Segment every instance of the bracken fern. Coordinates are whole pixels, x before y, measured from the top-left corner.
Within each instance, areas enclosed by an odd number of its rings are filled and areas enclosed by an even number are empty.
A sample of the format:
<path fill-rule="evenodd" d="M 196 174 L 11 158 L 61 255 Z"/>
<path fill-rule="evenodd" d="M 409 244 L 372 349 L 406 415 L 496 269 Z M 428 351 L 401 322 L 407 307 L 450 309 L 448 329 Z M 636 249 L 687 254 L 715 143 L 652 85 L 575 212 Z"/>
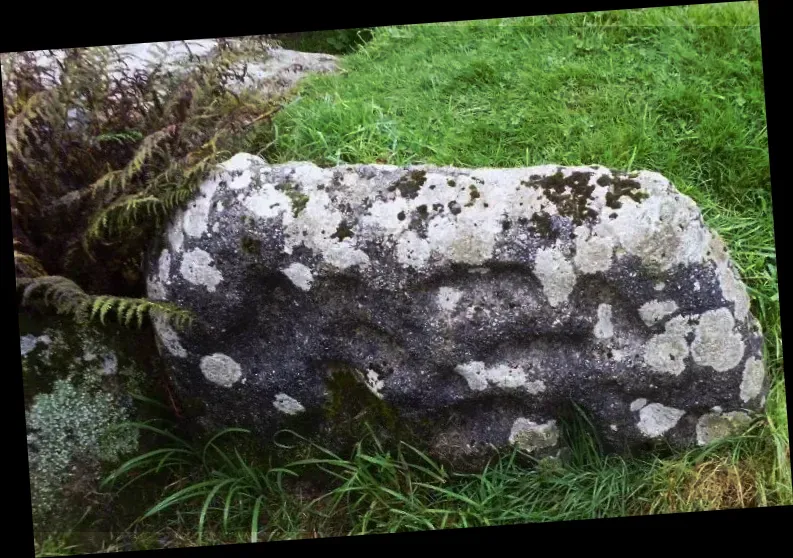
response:
<path fill-rule="evenodd" d="M 122 49 L 111 47 L 2 54 L 3 94 L 16 272 L 23 304 L 35 301 L 53 305 L 57 312 L 104 322 L 111 314 L 118 323 L 141 325 L 146 316 L 157 312 L 182 325 L 188 322 L 187 313 L 173 306 L 143 299 L 146 249 L 175 209 L 187 202 L 212 169 L 235 150 L 241 130 L 272 113 L 277 100 L 259 91 L 239 86 L 247 73 L 249 60 L 266 58 L 269 44 L 258 37 L 230 40 L 220 38 L 206 55 L 191 55 L 174 67 L 165 50 L 142 67 L 131 68 Z"/>

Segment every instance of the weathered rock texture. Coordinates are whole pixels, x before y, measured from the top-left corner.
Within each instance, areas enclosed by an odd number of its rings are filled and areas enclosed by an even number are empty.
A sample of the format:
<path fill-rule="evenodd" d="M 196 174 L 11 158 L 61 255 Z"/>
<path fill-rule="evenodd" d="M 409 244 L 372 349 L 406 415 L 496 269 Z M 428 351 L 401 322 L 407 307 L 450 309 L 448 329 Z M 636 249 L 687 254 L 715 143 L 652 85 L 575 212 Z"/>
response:
<path fill-rule="evenodd" d="M 270 166 L 254 156 L 239 154 L 224 164 L 222 173 L 204 183 L 194 202 L 174 219 L 163 242 L 153 252 L 148 290 L 152 298 L 170 300 L 193 310 L 200 319 L 183 335 L 158 323 L 157 333 L 182 395 L 203 400 L 206 424 L 246 425 L 266 436 L 299 420 L 317 425 L 329 396 L 327 365 L 341 362 L 358 369 L 360 381 L 408 422 L 423 425 L 428 446 L 437 454 L 475 459 L 489 446 L 502 447 L 512 443 L 539 454 L 559 447 L 559 412 L 571 399 L 590 413 L 606 444 L 619 450 L 665 439 L 674 445 L 705 443 L 726 433 L 763 405 L 767 385 L 761 355 L 762 336 L 758 322 L 750 315 L 748 295 L 718 237 L 704 226 L 698 207 L 658 173 L 643 171 L 628 176 L 602 167 L 561 168 L 475 169 L 365 165 L 323 169 L 306 162 Z"/>

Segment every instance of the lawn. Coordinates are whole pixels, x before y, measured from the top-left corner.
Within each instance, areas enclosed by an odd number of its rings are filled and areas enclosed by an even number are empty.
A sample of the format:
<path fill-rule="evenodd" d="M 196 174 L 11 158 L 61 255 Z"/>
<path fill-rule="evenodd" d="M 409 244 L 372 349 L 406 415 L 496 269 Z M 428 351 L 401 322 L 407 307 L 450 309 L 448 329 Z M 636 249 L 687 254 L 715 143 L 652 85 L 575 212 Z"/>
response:
<path fill-rule="evenodd" d="M 161 510 L 134 528 L 136 548 L 157 547 L 166 535 L 172 545 L 191 545 L 208 543 L 431 529 L 786 504 L 793 504 L 791 481 L 758 10 L 755 2 L 725 4 L 379 28 L 367 43 L 342 59 L 342 74 L 307 78 L 290 105 L 247 137 L 247 151 L 261 154 L 272 163 L 306 159 L 325 166 L 347 163 L 429 164 L 468 167 L 512 167 L 544 164 L 579 165 L 597 164 L 620 169 L 647 169 L 660 172 L 699 204 L 709 225 L 723 236 L 750 289 L 753 311 L 761 321 L 766 339 L 766 364 L 773 381 L 765 416 L 743 435 L 680 456 L 633 459 L 602 456 L 583 427 L 572 426 L 568 433 L 574 451 L 570 462 L 554 467 L 528 468 L 511 454 L 478 475 L 455 475 L 406 445 L 395 452 L 366 437 L 352 456 L 332 456 L 310 447 L 303 461 L 270 471 L 252 468 L 232 454 L 209 463 L 203 448 L 174 442 L 186 457 L 172 469 L 179 481 L 162 493 Z M 333 479 L 325 494 L 307 494 L 282 480 L 312 469 Z M 159 454 L 139 463 L 145 469 L 160 460 Z M 49 542 L 60 549 L 67 541 Z"/>

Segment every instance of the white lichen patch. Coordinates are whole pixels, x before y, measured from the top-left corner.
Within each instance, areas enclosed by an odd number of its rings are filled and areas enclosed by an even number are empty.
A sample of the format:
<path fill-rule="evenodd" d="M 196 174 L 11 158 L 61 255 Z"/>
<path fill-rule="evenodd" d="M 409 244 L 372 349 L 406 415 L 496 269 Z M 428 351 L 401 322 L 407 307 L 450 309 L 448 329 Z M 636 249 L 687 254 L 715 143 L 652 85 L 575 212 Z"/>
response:
<path fill-rule="evenodd" d="M 576 252 L 574 258 L 575 267 L 582 273 L 589 274 L 599 272 L 606 271 L 611 267 L 614 249 L 614 240 L 609 237 L 603 237 L 589 234 L 589 229 L 583 226 L 576 228 Z"/>
<path fill-rule="evenodd" d="M 249 187 L 260 170 L 266 163 L 262 158 L 246 153 L 238 153 L 218 166 L 225 171 L 223 178 L 230 190 L 237 190 Z"/>
<path fill-rule="evenodd" d="M 695 338 L 691 346 L 691 354 L 695 362 L 703 366 L 709 366 L 720 372 L 726 371 L 738 365 L 743 357 L 745 346 L 740 335 L 734 331 L 734 318 L 728 309 L 721 308 L 703 313 L 699 319 L 699 323 L 695 331 Z"/>
<path fill-rule="evenodd" d="M 184 240 L 183 222 L 184 214 L 184 210 L 177 210 L 172 219 L 167 231 L 168 244 L 171 251 L 175 254 L 179 254 L 183 248 Z"/>
<path fill-rule="evenodd" d="M 676 303 L 672 300 L 666 300 L 662 301 L 656 300 L 652 300 L 642 305 L 639 309 L 639 313 L 641 318 L 647 326 L 652 326 L 654 325 L 669 315 L 677 311 L 678 307 Z"/>
<path fill-rule="evenodd" d="M 746 361 L 740 386 L 740 397 L 743 402 L 747 402 L 759 396 L 762 390 L 766 375 L 763 361 L 750 356 Z"/>
<path fill-rule="evenodd" d="M 662 291 L 665 287 L 667 285 L 663 282 L 659 282 L 654 285 L 654 290 L 658 291 Z"/>
<path fill-rule="evenodd" d="M 277 217 L 283 214 L 285 222 L 291 220 L 292 216 L 292 203 L 289 197 L 281 191 L 277 190 L 273 184 L 263 184 L 251 194 L 243 198 L 242 202 L 243 206 L 260 219 L 268 219 Z"/>
<path fill-rule="evenodd" d="M 169 282 L 170 278 L 171 256 L 169 250 L 163 249 L 160 255 L 158 262 L 158 278 L 161 283 L 166 284 Z"/>
<path fill-rule="evenodd" d="M 669 373 L 675 375 L 681 374 L 685 369 L 685 364 L 684 360 L 689 354 L 689 347 L 684 337 L 674 334 L 664 333 L 653 336 L 647 343 L 645 347 L 644 360 L 651 367 L 657 371 Z"/>
<path fill-rule="evenodd" d="M 751 417 L 743 412 L 736 411 L 723 414 L 719 412 L 704 414 L 698 421 L 696 427 L 696 435 L 698 445 L 703 446 L 737 433 L 746 427 L 751 421 Z"/>
<path fill-rule="evenodd" d="M 242 378 L 242 370 L 239 364 L 230 357 L 221 353 L 214 354 L 202 357 L 200 364 L 200 368 L 202 373 L 207 380 L 223 387 L 231 387 Z"/>
<path fill-rule="evenodd" d="M 287 267 L 281 270 L 296 286 L 302 290 L 306 291 L 310 290 L 313 280 L 311 269 L 300 263 L 296 262 L 291 264 Z"/>
<path fill-rule="evenodd" d="M 20 350 L 23 357 L 35 349 L 35 347 L 39 344 L 49 345 L 51 343 L 51 339 L 45 335 L 38 337 L 31 335 L 25 335 L 20 337 Z"/>
<path fill-rule="evenodd" d="M 537 394 L 545 390 L 545 384 L 540 380 L 530 381 L 526 373 L 522 367 L 503 364 L 487 367 L 483 361 L 472 361 L 467 363 L 456 366 L 455 371 L 465 379 L 472 390 L 481 391 L 491 386 L 507 389 L 515 389 L 522 388 L 532 394 Z"/>
<path fill-rule="evenodd" d="M 368 265 L 370 261 L 368 255 L 356 247 L 354 238 L 358 237 L 357 230 L 352 238 L 348 237 L 341 241 L 333 236 L 344 219 L 342 213 L 333 207 L 333 203 L 325 190 L 311 192 L 305 206 L 295 219 L 290 212 L 284 212 L 283 217 L 285 246 L 284 251 L 290 255 L 296 246 L 304 245 L 311 250 L 322 255 L 325 262 L 340 269 L 345 269 L 359 265 Z"/>
<path fill-rule="evenodd" d="M 381 391 L 384 386 L 384 381 L 380 379 L 378 373 L 371 369 L 367 371 L 365 379 L 365 384 L 373 394 L 382 399 Z"/>
<path fill-rule="evenodd" d="M 665 406 L 659 403 L 652 403 L 643 407 L 639 412 L 640 419 L 637 425 L 638 429 L 646 436 L 650 438 L 655 438 L 661 436 L 674 427 L 685 414 L 685 411 Z"/>
<path fill-rule="evenodd" d="M 724 299 L 734 304 L 734 315 L 737 320 L 741 321 L 745 320 L 748 315 L 750 304 L 750 300 L 745 286 L 737 276 L 735 272 L 727 262 L 722 262 L 717 265 L 717 276 Z"/>
<path fill-rule="evenodd" d="M 219 270 L 212 266 L 213 261 L 209 253 L 201 249 L 197 248 L 183 254 L 180 270 L 182 277 L 187 281 L 193 284 L 205 286 L 209 292 L 214 292 L 217 286 L 222 280 L 222 276 Z"/>
<path fill-rule="evenodd" d="M 368 237 L 379 236 L 390 238 L 396 243 L 402 263 L 417 268 L 425 267 L 434 253 L 438 260 L 480 266 L 492 257 L 496 241 L 503 233 L 503 219 L 529 218 L 545 202 L 548 213 L 555 214 L 555 208 L 546 200 L 539 189 L 520 187 L 520 180 L 527 178 L 525 169 L 481 169 L 477 174 L 476 180 L 464 173 L 456 174 L 453 181 L 447 174 L 429 172 L 413 197 L 402 195 L 401 191 L 387 188 L 389 199 L 375 201 L 359 222 L 360 232 Z M 418 251 L 413 248 L 417 242 L 409 229 L 411 218 L 421 207 L 429 209 L 427 228 L 426 246 L 421 242 Z M 404 249 L 405 245 L 413 250 L 414 256 Z M 536 169 L 541 173 L 549 169 Z"/>
<path fill-rule="evenodd" d="M 613 236 L 627 254 L 640 257 L 644 262 L 658 266 L 661 270 L 667 270 L 678 264 L 687 265 L 703 261 L 708 245 L 707 233 L 696 204 L 688 197 L 681 194 L 673 196 L 669 195 L 669 183 L 656 174 L 642 171 L 637 178 L 641 190 L 650 196 L 638 202 L 626 196 L 620 198 L 621 207 L 615 211 L 617 217 L 600 223 L 597 229 L 607 231 L 603 236 Z"/>
<path fill-rule="evenodd" d="M 61 511 L 63 502 L 62 491 L 80 477 L 75 474 L 79 467 L 89 465 L 97 461 L 108 463 L 117 463 L 118 459 L 137 449 L 139 430 L 126 424 L 131 418 L 127 409 L 113 394 L 101 391 L 97 392 L 77 383 L 57 378 L 50 393 L 38 393 L 26 414 L 28 453 L 33 512 L 40 518 L 52 511 Z"/>
<path fill-rule="evenodd" d="M 630 403 L 630 409 L 633 413 L 634 412 L 638 411 L 647 405 L 648 403 L 647 399 L 643 398 L 639 398 Z"/>
<path fill-rule="evenodd" d="M 365 215 L 361 219 L 361 230 L 371 234 L 372 232 L 381 234 L 386 237 L 390 235 L 397 237 L 408 229 L 409 221 L 405 216 L 412 211 L 412 205 L 408 199 L 399 197 L 391 201 L 386 201 L 378 200 L 370 207 Z"/>
<path fill-rule="evenodd" d="M 178 335 L 175 330 L 171 327 L 163 316 L 155 315 L 152 320 L 154 330 L 158 340 L 167 351 L 172 355 L 181 358 L 187 358 L 187 353 L 179 339 Z"/>
<path fill-rule="evenodd" d="M 612 322 L 612 308 L 610 304 L 602 303 L 598 306 L 597 317 L 598 315 L 598 320 L 594 328 L 594 336 L 599 339 L 604 339 L 611 338 L 614 334 L 614 330 Z"/>
<path fill-rule="evenodd" d="M 102 360 L 99 371 L 103 375 L 115 375 L 118 370 L 118 359 L 115 353 L 111 351 L 103 355 Z"/>
<path fill-rule="evenodd" d="M 665 325 L 665 332 L 654 336 L 646 343 L 644 350 L 644 362 L 656 371 L 677 375 L 681 374 L 685 369 L 685 359 L 690 355 L 690 349 L 685 337 L 692 331 L 692 327 L 689 323 L 689 316 L 676 316 L 668 321 Z"/>
<path fill-rule="evenodd" d="M 446 313 L 450 313 L 454 311 L 463 295 L 463 291 L 449 287 L 440 287 L 436 296 L 436 302 L 439 308 Z"/>
<path fill-rule="evenodd" d="M 447 259 L 459 263 L 471 265 L 480 265 L 491 258 L 496 240 L 496 236 L 501 230 L 501 225 L 496 221 L 485 218 L 482 211 L 471 207 L 467 207 L 457 216 L 444 215 L 433 219 L 428 226 L 427 240 L 432 250 L 445 255 Z"/>
<path fill-rule="evenodd" d="M 304 412 L 305 410 L 304 406 L 297 400 L 284 393 L 277 393 L 273 402 L 273 406 L 279 411 L 289 415 L 295 415 Z"/>
<path fill-rule="evenodd" d="M 518 417 L 514 422 L 509 435 L 509 443 L 517 446 L 521 449 L 527 452 L 532 452 L 540 449 L 551 448 L 557 445 L 559 438 L 559 431 L 555 421 L 551 420 L 545 423 L 538 423 L 522 417 Z"/>
<path fill-rule="evenodd" d="M 422 238 L 413 231 L 410 230 L 403 233 L 397 243 L 396 251 L 397 261 L 402 265 L 408 267 L 412 267 L 416 269 L 420 269 L 424 267 L 430 256 L 430 245 L 428 241 Z"/>
<path fill-rule="evenodd" d="M 34 349 L 36 345 L 37 339 L 34 335 L 25 335 L 20 337 L 20 351 L 22 356 L 26 355 Z"/>
<path fill-rule="evenodd" d="M 576 283 L 576 275 L 572 265 L 559 250 L 551 248 L 538 250 L 534 264 L 534 273 L 542 284 L 543 290 L 550 305 L 556 307 L 566 302 Z"/>
<path fill-rule="evenodd" d="M 208 229 L 208 225 L 209 215 L 212 204 L 212 199 L 216 191 L 220 181 L 219 177 L 214 177 L 202 183 L 198 194 L 190 203 L 184 211 L 181 219 L 183 232 L 188 236 L 197 238 L 206 233 Z"/>
<path fill-rule="evenodd" d="M 165 300 L 167 296 L 167 293 L 164 285 L 159 280 L 156 275 L 149 275 L 147 278 L 147 283 L 146 290 L 148 298 L 154 300 Z"/>

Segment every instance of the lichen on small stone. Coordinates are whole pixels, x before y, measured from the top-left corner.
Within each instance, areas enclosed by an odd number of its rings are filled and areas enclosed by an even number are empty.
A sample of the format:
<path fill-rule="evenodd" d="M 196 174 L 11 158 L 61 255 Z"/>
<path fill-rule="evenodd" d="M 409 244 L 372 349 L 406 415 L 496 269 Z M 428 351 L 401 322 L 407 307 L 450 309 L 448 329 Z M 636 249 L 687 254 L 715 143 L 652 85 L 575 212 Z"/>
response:
<path fill-rule="evenodd" d="M 650 438 L 655 438 L 661 436 L 674 427 L 685 414 L 685 411 L 665 406 L 659 403 L 651 403 L 641 408 L 639 412 L 640 420 L 636 427 L 646 436 Z"/>
<path fill-rule="evenodd" d="M 538 423 L 522 417 L 518 417 L 514 422 L 509 437 L 509 442 L 523 450 L 530 453 L 538 450 L 555 447 L 558 443 L 559 439 L 559 431 L 555 421 L 551 420 L 545 423 Z"/>
<path fill-rule="evenodd" d="M 92 463 L 117 461 L 119 457 L 135 450 L 138 442 L 138 430 L 122 426 L 123 422 L 129 419 L 128 412 L 112 394 L 97 391 L 86 386 L 60 379 L 55 382 L 52 392 L 37 395 L 26 416 L 28 436 L 28 446 L 33 508 L 36 516 L 43 517 L 61 505 L 60 490 L 74 475 L 78 462 L 94 474 L 98 473 Z"/>
<path fill-rule="evenodd" d="M 726 413 L 716 412 L 703 415 L 698 421 L 696 427 L 696 435 L 698 445 L 703 446 L 737 433 L 746 427 L 751 421 L 751 417 L 745 413 L 740 411 L 735 411 Z"/>

